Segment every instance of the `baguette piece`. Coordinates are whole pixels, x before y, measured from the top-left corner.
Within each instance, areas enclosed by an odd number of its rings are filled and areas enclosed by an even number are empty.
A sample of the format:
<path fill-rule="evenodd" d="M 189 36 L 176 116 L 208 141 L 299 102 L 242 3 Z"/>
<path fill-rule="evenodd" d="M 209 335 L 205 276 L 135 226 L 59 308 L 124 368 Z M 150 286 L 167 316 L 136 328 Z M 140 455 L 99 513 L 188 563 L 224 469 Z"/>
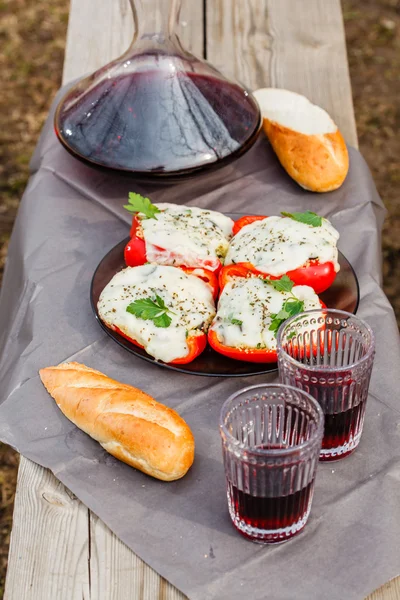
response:
<path fill-rule="evenodd" d="M 176 480 L 184 476 L 194 461 L 194 437 L 188 425 L 175 411 L 157 402 L 149 395 L 138 389 L 111 379 L 102 373 L 79 363 L 71 362 L 41 369 L 39 373 L 42 382 L 61 410 L 68 419 L 98 442 L 105 450 L 118 459 L 158 479 L 166 481 Z"/>
<path fill-rule="evenodd" d="M 259 103 L 263 118 L 263 128 L 280 162 L 287 172 L 300 186 L 309 191 L 322 192 L 332 191 L 340 187 L 346 177 L 349 167 L 349 160 L 347 148 L 342 135 L 328 113 L 318 106 L 311 103 L 308 99 L 301 95 L 287 90 L 271 88 L 263 88 L 256 91 L 254 95 Z"/>

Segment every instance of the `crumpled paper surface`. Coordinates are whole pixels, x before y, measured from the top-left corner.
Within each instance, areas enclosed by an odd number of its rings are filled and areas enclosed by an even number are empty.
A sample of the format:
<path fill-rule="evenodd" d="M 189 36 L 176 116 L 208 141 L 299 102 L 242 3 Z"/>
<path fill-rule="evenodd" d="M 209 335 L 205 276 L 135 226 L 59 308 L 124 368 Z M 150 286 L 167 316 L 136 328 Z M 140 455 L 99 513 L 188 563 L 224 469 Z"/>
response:
<path fill-rule="evenodd" d="M 138 555 L 193 600 L 252 598 L 340 600 L 358 600 L 400 572 L 400 356 L 398 330 L 392 310 L 381 289 L 380 231 L 385 212 L 365 162 L 356 150 L 350 149 L 351 168 L 346 181 L 340 190 L 322 195 L 304 192 L 285 174 L 263 136 L 248 154 L 219 172 L 170 186 L 138 183 L 131 178 L 95 171 L 72 158 L 59 144 L 53 132 L 51 113 L 33 157 L 31 178 L 20 207 L 12 236 L 0 303 L 1 358 L 0 363 L 0 438 L 25 456 L 48 468 L 115 532 Z M 144 193 L 156 202 L 177 202 L 229 212 L 264 214 L 310 209 L 330 218 L 341 235 L 339 247 L 355 268 L 361 286 L 360 316 L 368 321 L 377 336 L 377 353 L 372 377 L 363 437 L 357 451 L 343 461 L 319 466 L 311 515 L 303 534 L 280 546 L 262 547 L 246 540 L 233 529 L 228 516 L 218 419 L 221 405 L 227 396 L 243 386 L 275 380 L 276 375 L 232 379 L 195 376 L 173 372 L 141 360 L 122 349 L 101 330 L 92 313 L 89 300 L 90 279 L 97 265 L 109 249 L 129 234 L 130 217 L 122 207 L 130 190 Z M 195 464 L 182 480 L 171 483 L 158 482 L 116 460 L 64 417 L 39 381 L 38 368 L 72 360 L 82 362 L 116 379 L 137 386 L 178 411 L 192 428 L 196 441 Z"/>

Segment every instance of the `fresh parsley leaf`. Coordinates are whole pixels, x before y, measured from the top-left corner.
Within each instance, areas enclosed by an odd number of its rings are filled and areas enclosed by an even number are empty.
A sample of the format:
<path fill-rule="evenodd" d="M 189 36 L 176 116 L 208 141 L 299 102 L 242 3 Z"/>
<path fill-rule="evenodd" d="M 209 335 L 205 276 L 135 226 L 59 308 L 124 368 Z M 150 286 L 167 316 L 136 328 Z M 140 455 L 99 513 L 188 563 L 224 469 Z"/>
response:
<path fill-rule="evenodd" d="M 284 303 L 281 310 L 276 314 L 271 314 L 271 318 L 272 320 L 269 329 L 271 332 L 272 330 L 276 336 L 278 330 L 280 326 L 284 321 L 290 317 L 300 313 L 304 310 L 304 301 L 299 300 L 293 296 L 293 297 L 287 299 Z"/>
<path fill-rule="evenodd" d="M 135 213 L 139 212 L 143 214 L 148 218 L 153 218 L 157 219 L 156 214 L 160 212 L 160 211 L 155 205 L 151 203 L 150 199 L 139 194 L 130 192 L 128 199 L 129 204 L 125 205 L 124 204 L 124 208 L 130 212 Z"/>
<path fill-rule="evenodd" d="M 297 314 L 298 314 L 304 310 L 304 301 L 299 300 L 294 298 L 289 298 L 285 303 L 284 307 L 289 316 L 293 316 Z"/>
<path fill-rule="evenodd" d="M 235 325 L 242 326 L 243 322 L 240 320 L 235 318 L 231 318 L 230 321 L 231 323 Z"/>
<path fill-rule="evenodd" d="M 155 294 L 156 301 L 150 298 L 145 298 L 136 300 L 127 306 L 126 311 L 131 314 L 144 320 L 152 320 L 156 327 L 166 328 L 170 325 L 172 320 L 168 313 L 171 313 L 165 304 L 162 298 Z"/>
<path fill-rule="evenodd" d="M 160 308 L 168 310 L 168 309 L 165 304 L 164 300 L 159 296 L 156 293 L 155 295 L 157 303 Z"/>
<path fill-rule="evenodd" d="M 318 227 L 322 225 L 323 218 L 317 214 L 311 211 L 307 210 L 307 211 L 303 213 L 299 212 L 290 213 L 286 212 L 281 212 L 282 215 L 291 218 L 296 221 L 309 225 L 313 227 Z"/>
<path fill-rule="evenodd" d="M 294 336 L 295 338 L 296 332 L 294 331 L 292 332 L 288 335 L 286 339 L 289 340 L 293 339 Z"/>
<path fill-rule="evenodd" d="M 275 336 L 283 320 L 274 319 L 273 321 L 272 319 L 270 326 L 269 325 L 269 330 L 274 332 Z"/>
<path fill-rule="evenodd" d="M 287 275 L 283 275 L 279 280 L 264 279 L 264 283 L 272 286 L 276 290 L 280 292 L 285 292 L 291 294 L 290 297 L 285 300 L 279 312 L 275 314 L 271 314 L 271 323 L 268 329 L 276 334 L 280 326 L 286 319 L 299 313 L 304 310 L 304 301 L 299 300 L 296 296 L 293 295 L 292 290 L 294 283 Z"/>
<path fill-rule="evenodd" d="M 290 316 L 290 313 L 285 309 L 285 305 L 283 305 L 282 309 L 276 314 L 271 315 L 272 319 L 276 319 L 280 321 L 285 320 Z"/>
<path fill-rule="evenodd" d="M 172 320 L 170 316 L 166 313 L 163 313 L 158 316 L 152 319 L 156 327 L 162 328 L 166 328 L 170 325 Z"/>
<path fill-rule="evenodd" d="M 126 311 L 140 318 L 146 319 L 151 319 L 159 314 L 162 308 L 155 303 L 151 298 L 142 298 L 135 301 L 128 305 Z"/>
<path fill-rule="evenodd" d="M 287 275 L 283 275 L 280 279 L 274 280 L 268 279 L 264 279 L 265 284 L 270 284 L 274 289 L 280 292 L 291 292 L 294 285 L 294 283 Z"/>

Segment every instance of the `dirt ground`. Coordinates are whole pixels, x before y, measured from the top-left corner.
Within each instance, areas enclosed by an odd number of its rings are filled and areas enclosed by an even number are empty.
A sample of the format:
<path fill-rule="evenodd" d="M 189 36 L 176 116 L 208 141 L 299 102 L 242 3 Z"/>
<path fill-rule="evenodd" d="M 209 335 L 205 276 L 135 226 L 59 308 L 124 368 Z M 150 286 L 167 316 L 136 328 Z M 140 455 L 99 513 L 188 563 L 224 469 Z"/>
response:
<path fill-rule="evenodd" d="M 394 307 L 400 323 L 400 181 L 400 0 L 347 0 L 342 3 L 344 15 L 348 54 L 356 120 L 359 139 L 359 146 L 372 172 L 379 192 L 388 210 L 388 216 L 385 223 L 383 235 L 384 277 L 384 289 Z"/>
<path fill-rule="evenodd" d="M 69 2 L 64 0 L 0 0 L 0 66 L 3 78 L 0 100 L 0 279 L 7 251 L 7 244 L 20 199 L 28 178 L 28 163 L 54 93 L 60 85 L 67 23 Z M 400 111 L 400 0 L 343 0 L 343 6 L 350 70 L 360 147 L 373 173 L 377 187 L 388 209 L 383 240 L 384 262 L 384 288 L 395 309 L 400 323 L 400 198 L 400 139 L 399 135 Z M 18 458 L 12 450 L 0 443 L 0 600 L 3 594 Z"/>

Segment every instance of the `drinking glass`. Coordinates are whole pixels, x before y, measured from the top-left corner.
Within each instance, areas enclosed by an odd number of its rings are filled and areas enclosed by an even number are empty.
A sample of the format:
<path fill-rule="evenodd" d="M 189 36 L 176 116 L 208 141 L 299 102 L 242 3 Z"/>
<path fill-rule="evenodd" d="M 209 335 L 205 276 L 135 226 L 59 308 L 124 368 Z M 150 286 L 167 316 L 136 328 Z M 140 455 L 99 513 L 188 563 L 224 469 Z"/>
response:
<path fill-rule="evenodd" d="M 277 340 L 279 374 L 282 382 L 296 387 L 312 395 L 322 407 L 325 417 L 325 425 L 320 460 L 327 461 L 338 460 L 353 452 L 359 443 L 362 433 L 369 385 L 375 351 L 374 335 L 368 324 L 352 314 L 344 311 L 329 309 L 317 309 L 296 315 L 283 323 L 278 331 Z"/>
<path fill-rule="evenodd" d="M 285 541 L 301 531 L 306 524 L 311 508 L 316 470 L 323 431 L 323 413 L 317 402 L 308 394 L 291 386 L 279 384 L 266 384 L 247 387 L 230 396 L 223 405 L 220 417 L 220 431 L 222 439 L 223 456 L 227 485 L 227 494 L 230 517 L 236 529 L 250 540 L 261 543 L 275 543 Z"/>

